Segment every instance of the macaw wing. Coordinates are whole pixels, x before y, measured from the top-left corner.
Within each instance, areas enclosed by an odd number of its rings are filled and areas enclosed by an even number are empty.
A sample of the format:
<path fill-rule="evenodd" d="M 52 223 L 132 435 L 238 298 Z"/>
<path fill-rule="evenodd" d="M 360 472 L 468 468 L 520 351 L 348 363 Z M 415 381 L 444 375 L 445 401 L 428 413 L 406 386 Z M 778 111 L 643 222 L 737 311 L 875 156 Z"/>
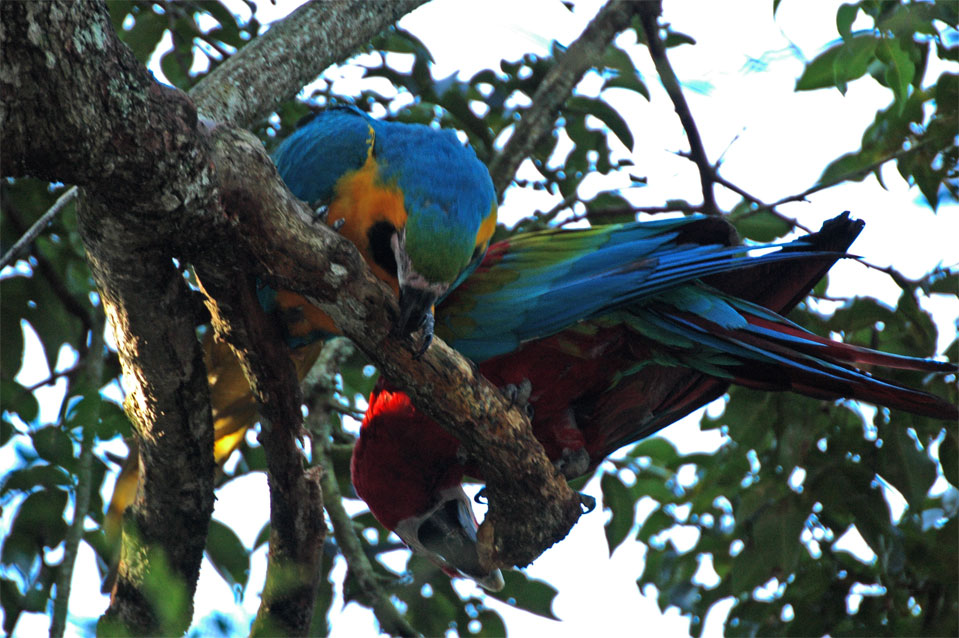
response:
<path fill-rule="evenodd" d="M 816 273 L 837 258 L 837 252 L 822 250 L 808 236 L 792 242 L 761 247 L 731 246 L 730 226 L 720 219 L 693 215 L 686 218 L 595 227 L 587 230 L 552 230 L 515 237 L 491 247 L 487 257 L 475 272 L 437 308 L 437 333 L 460 352 L 478 362 L 515 350 L 524 341 L 546 337 L 585 319 L 595 317 L 697 279 L 716 277 L 748 268 L 771 267 L 778 263 L 816 260 Z"/>

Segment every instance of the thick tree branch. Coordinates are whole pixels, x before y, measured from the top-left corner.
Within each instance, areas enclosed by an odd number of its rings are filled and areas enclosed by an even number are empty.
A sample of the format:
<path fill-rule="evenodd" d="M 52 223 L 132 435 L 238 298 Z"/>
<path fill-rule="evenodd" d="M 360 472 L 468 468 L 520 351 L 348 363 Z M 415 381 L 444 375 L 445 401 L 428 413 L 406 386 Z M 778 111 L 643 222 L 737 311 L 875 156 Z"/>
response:
<path fill-rule="evenodd" d="M 714 195 L 714 169 L 708 158 L 697 126 L 682 91 L 681 85 L 668 60 L 664 44 L 659 32 L 658 18 L 661 13 L 661 0 L 654 2 L 637 2 L 638 11 L 649 51 L 664 87 L 673 103 L 689 141 L 691 157 L 699 169 L 703 195 L 703 209 L 706 214 L 715 215 L 720 214 Z"/>
<path fill-rule="evenodd" d="M 427 0 L 346 0 L 338 2 L 313 1 L 303 6 L 238 52 L 199 82 L 189 93 L 204 116 L 219 122 L 228 122 L 245 127 L 268 115 L 283 101 L 291 98 L 328 66 L 341 61 L 360 49 L 378 33 Z"/>
<path fill-rule="evenodd" d="M 173 266 L 171 247 L 185 238 L 178 231 L 184 210 L 216 210 L 211 168 L 196 134 L 195 110 L 181 93 L 160 87 L 115 36 L 104 4 L 63 2 L 3 3 L 0 33 L 0 124 L 4 131 L 3 174 L 17 176 L 28 174 L 50 180 L 76 183 L 82 187 L 77 215 L 89 262 L 118 347 L 128 393 L 127 408 L 140 437 L 141 483 L 138 499 L 124 525 L 126 536 L 112 602 L 102 622 L 124 624 L 125 631 L 143 634 L 180 633 L 187 628 L 192 612 L 192 598 L 213 503 L 212 433 L 205 371 L 195 335 L 192 300 L 182 278 Z M 183 606 L 163 617 L 158 595 L 168 600 L 175 592 L 182 595 Z"/>
<path fill-rule="evenodd" d="M 612 0 L 604 6 L 579 37 L 546 75 L 532 98 L 532 105 L 527 109 L 504 148 L 490 163 L 489 169 L 497 195 L 501 198 L 521 163 L 532 151 L 543 136 L 550 133 L 560 109 L 584 74 L 601 60 L 606 49 L 618 33 L 627 28 L 640 2 L 632 2 L 628 0 Z"/>
<path fill-rule="evenodd" d="M 230 343 L 246 374 L 263 416 L 260 440 L 266 455 L 270 493 L 270 514 L 271 526 L 267 575 L 259 609 L 252 630 L 253 636 L 306 635 L 311 624 L 321 569 L 322 549 L 326 528 L 323 518 L 323 497 L 320 487 L 321 467 L 304 471 L 304 459 L 297 442 L 302 429 L 301 399 L 298 380 L 289 351 L 256 299 L 253 278 L 247 275 L 249 262 L 226 236 L 215 242 L 223 248 L 215 253 L 193 256 L 196 273 L 206 295 L 212 323 L 218 334 Z"/>

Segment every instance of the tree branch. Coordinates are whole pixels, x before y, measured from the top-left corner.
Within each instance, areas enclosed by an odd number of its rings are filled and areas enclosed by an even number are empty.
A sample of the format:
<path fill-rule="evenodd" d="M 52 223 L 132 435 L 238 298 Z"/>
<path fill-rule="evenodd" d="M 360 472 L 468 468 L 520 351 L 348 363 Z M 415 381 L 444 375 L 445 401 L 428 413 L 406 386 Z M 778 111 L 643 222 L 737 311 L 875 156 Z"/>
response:
<path fill-rule="evenodd" d="M 628 27 L 633 15 L 641 3 L 627 0 L 612 0 L 604 6 L 579 37 L 546 75 L 531 99 L 533 103 L 524 113 L 505 146 L 490 162 L 489 169 L 497 195 L 500 199 L 513 178 L 520 164 L 532 151 L 541 138 L 550 132 L 561 107 L 585 73 L 598 64 L 610 43 L 617 34 Z"/>
<path fill-rule="evenodd" d="M 703 196 L 703 209 L 706 214 L 715 215 L 720 214 L 713 191 L 714 178 L 714 169 L 708 158 L 697 126 L 682 91 L 681 85 L 668 60 L 664 44 L 659 33 L 658 18 L 662 10 L 661 1 L 652 2 L 637 2 L 638 12 L 646 39 L 646 43 L 653 61 L 664 87 L 672 102 L 689 140 L 691 156 L 699 170 Z"/>
<path fill-rule="evenodd" d="M 304 5 L 232 56 L 198 83 L 189 93 L 204 116 L 219 122 L 227 122 L 246 127 L 268 115 L 283 101 L 291 98 L 328 66 L 341 61 L 360 49 L 378 33 L 427 0 L 344 0 L 337 2 L 312 2 Z"/>
<path fill-rule="evenodd" d="M 51 618 L 50 638 L 61 638 L 64 634 L 67 619 L 73 572 L 79 546 L 84 530 L 84 524 L 88 514 L 91 490 L 93 449 L 95 440 L 96 422 L 99 418 L 99 405 L 90 412 L 91 422 L 83 424 L 75 493 L 73 519 L 65 539 L 63 557 L 56 585 L 56 597 Z M 104 358 L 104 328 L 102 321 L 96 321 L 91 331 L 91 346 L 88 350 L 85 357 L 83 380 L 79 385 L 82 391 L 98 393 L 102 382 Z"/>
<path fill-rule="evenodd" d="M 66 205 L 75 199 L 78 190 L 74 187 L 69 189 L 59 197 L 55 203 L 25 232 L 0 260 L 0 269 L 4 268 L 20 257 L 24 250 L 34 241 L 62 210 Z"/>

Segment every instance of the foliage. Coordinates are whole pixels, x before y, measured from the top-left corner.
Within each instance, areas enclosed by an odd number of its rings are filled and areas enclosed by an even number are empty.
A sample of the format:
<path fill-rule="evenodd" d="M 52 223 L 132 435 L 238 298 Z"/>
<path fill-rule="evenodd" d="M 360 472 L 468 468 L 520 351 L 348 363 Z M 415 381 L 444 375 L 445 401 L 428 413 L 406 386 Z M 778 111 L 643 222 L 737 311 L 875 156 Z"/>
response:
<path fill-rule="evenodd" d="M 711 605 L 730 596 L 735 602 L 724 629 L 730 634 L 956 635 L 958 506 L 957 432 L 931 420 L 880 410 L 871 421 L 858 406 L 734 389 L 721 415 L 704 418 L 703 429 L 721 428 L 730 440 L 713 454 L 680 455 L 667 441 L 652 437 L 600 470 L 605 507 L 612 511 L 606 530 L 610 553 L 631 534 L 649 547 L 637 586 L 656 597 L 661 608 L 678 607 L 698 634 Z M 116 461 L 102 444 L 130 435 L 130 423 L 114 399 L 120 370 L 114 350 L 91 352 L 89 334 L 102 310 L 83 254 L 72 203 L 35 242 L 28 257 L 2 273 L 2 427 L 0 445 L 12 464 L 4 469 L 0 500 L 8 527 L 0 554 L 0 588 L 6 633 L 13 631 L 21 612 L 48 612 L 63 559 L 52 551 L 63 543 L 78 487 L 77 461 L 82 433 L 92 431 L 97 443 L 84 539 L 97 553 L 103 576 L 112 562 L 111 544 L 105 539 L 102 489 L 111 488 Z M 865 179 L 889 159 L 935 210 L 947 196 L 956 199 L 958 74 L 927 77 L 929 56 L 957 61 L 957 45 L 943 37 L 942 24 L 956 25 L 956 4 L 864 1 L 841 6 L 836 19 L 840 40 L 807 64 L 796 91 L 839 89 L 868 76 L 889 90 L 891 102 L 864 131 L 861 150 L 835 159 L 821 174 L 820 185 Z M 519 122 L 546 73 L 562 60 L 559 46 L 547 57 L 528 55 L 465 79 L 431 77 L 429 51 L 415 36 L 395 27 L 376 38 L 355 64 L 370 81 L 355 95 L 336 94 L 328 74 L 305 103 L 291 100 L 255 128 L 268 146 L 285 136 L 310 109 L 345 100 L 400 120 L 460 129 L 484 161 L 492 160 L 508 130 Z M 580 204 L 590 222 L 634 217 L 624 197 L 607 191 L 583 202 L 577 191 L 586 175 L 630 170 L 611 148 L 635 146 L 630 125 L 601 92 L 599 96 L 575 95 L 566 102 L 552 130 L 529 157 L 539 176 L 512 184 L 561 196 L 567 208 Z M 255 15 L 242 21 L 218 2 L 115 2 L 109 4 L 118 33 L 145 64 L 168 32 L 174 46 L 159 57 L 159 67 L 173 84 L 185 90 L 261 31 Z M 896 279 L 904 291 L 895 311 L 869 299 L 850 300 L 828 319 L 802 308 L 796 320 L 817 331 L 880 349 L 924 356 L 935 355 L 936 328 L 916 299 L 931 292 L 956 294 L 956 274 L 933 273 L 918 282 Z M 373 561 L 390 595 L 414 626 L 428 636 L 456 632 L 500 636 L 506 625 L 481 597 L 462 598 L 434 565 L 414 557 L 403 574 Z M 67 190 L 62 185 L 21 179 L 2 182 L 2 252 Z M 238 597 L 250 586 L 250 555 L 267 540 L 268 526 L 249 549 L 229 526 L 214 521 L 208 540 L 208 558 Z M 624 49 L 611 45 L 597 69 L 603 88 L 631 91 L 649 100 L 647 84 Z M 555 588 L 512 571 L 498 598 L 549 619 Z M 781 216 L 746 203 L 734 217 L 742 235 L 769 241 L 792 230 Z M 337 405 L 344 411 L 360 411 L 373 379 L 358 356 L 343 367 Z M 374 558 L 398 547 L 367 512 L 353 517 L 366 553 Z M 328 576 L 338 547 L 330 540 L 313 629 L 326 633 L 335 588 Z M 219 484 L 266 468 L 261 448 L 247 441 Z M 851 530 L 860 535 L 876 557 L 868 561 L 836 547 L 835 540 Z M 958 400 L 955 385 L 901 373 L 896 379 Z M 78 381 L 78 373 L 96 356 L 106 363 L 99 393 Z M 23 364 L 49 366 L 50 379 L 27 387 L 14 378 Z M 505 234 L 554 224 L 558 210 L 531 215 Z M 344 494 L 350 494 L 347 454 L 335 456 L 335 470 Z M 246 633 L 226 617 L 200 621 L 222 633 Z M 28 360 L 24 332 L 38 336 L 42 361 Z M 643 498 L 656 502 L 654 512 L 637 524 L 633 513 Z M 674 538 L 679 530 L 696 536 L 692 548 L 678 550 Z M 667 31 L 667 45 L 694 44 L 691 37 Z M 343 598 L 363 602 L 363 593 L 346 580 Z M 336 440 L 344 451 L 352 438 L 337 423 Z M 704 563 L 716 571 L 710 582 L 696 575 Z M 872 28 L 851 30 L 860 14 Z M 567 154 L 556 153 L 561 141 L 572 146 Z M 56 384 L 57 399 L 40 391 Z"/>

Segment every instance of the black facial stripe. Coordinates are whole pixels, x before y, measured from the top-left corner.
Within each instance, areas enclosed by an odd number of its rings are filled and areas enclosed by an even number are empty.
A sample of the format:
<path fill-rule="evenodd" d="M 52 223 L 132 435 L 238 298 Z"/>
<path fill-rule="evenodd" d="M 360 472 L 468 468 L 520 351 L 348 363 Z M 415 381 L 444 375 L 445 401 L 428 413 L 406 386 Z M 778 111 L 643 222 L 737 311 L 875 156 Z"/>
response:
<path fill-rule="evenodd" d="M 384 221 L 380 221 L 375 223 L 369 230 L 367 234 L 371 254 L 374 262 L 386 271 L 394 276 L 397 276 L 397 264 L 391 246 L 391 237 L 396 233 L 396 229 L 391 223 Z"/>

